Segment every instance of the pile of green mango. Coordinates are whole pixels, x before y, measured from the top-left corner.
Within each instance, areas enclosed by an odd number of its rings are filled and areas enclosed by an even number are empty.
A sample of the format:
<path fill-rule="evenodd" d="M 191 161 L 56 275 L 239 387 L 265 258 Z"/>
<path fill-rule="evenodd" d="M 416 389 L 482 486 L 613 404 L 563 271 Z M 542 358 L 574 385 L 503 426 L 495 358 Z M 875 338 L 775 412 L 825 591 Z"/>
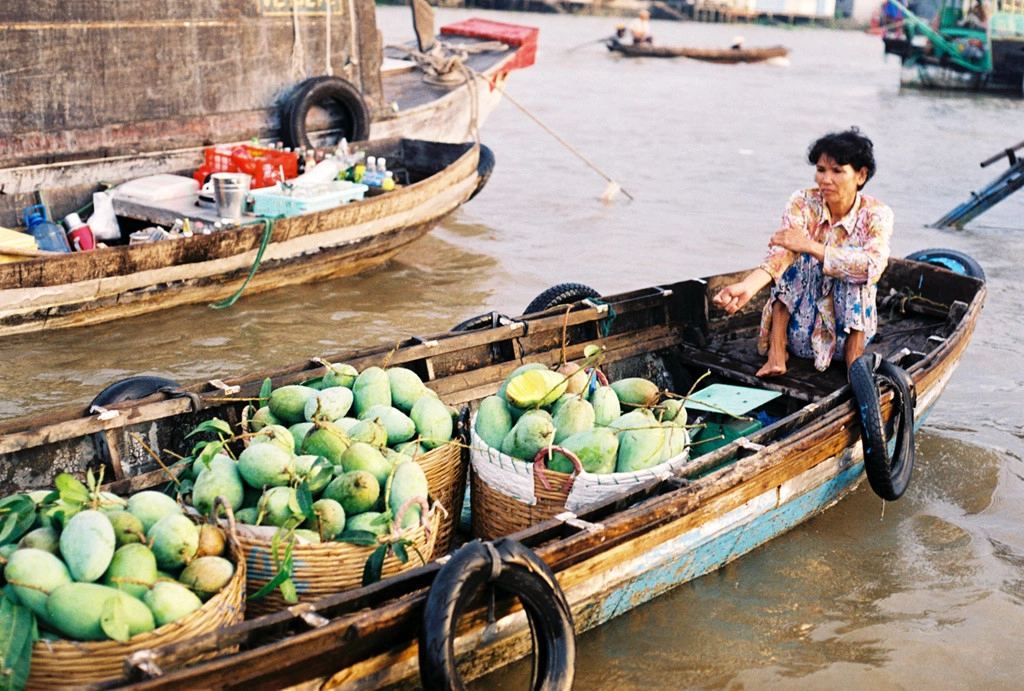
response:
<path fill-rule="evenodd" d="M 332 364 L 323 377 L 307 383 L 285 385 L 271 390 L 249 420 L 248 445 L 234 459 L 226 453 L 200 454 L 193 463 L 191 502 L 201 512 L 207 512 L 216 496 L 226 496 L 240 523 L 280 527 L 314 544 L 332 540 L 349 531 L 365 531 L 381 535 L 388 531 L 388 523 L 409 499 L 428 496 L 427 477 L 415 458 L 452 440 L 458 412 L 443 403 L 412 370 L 401 367 L 369 367 L 360 372 L 348 364 Z M 411 503 L 402 517 L 402 529 L 420 523 L 422 506 Z M 303 511 L 301 491 L 312 501 L 312 511 Z"/>
<path fill-rule="evenodd" d="M 554 371 L 539 363 L 529 363 L 518 368 L 508 376 L 495 394 L 482 400 L 476 412 L 473 425 L 477 436 L 489 446 L 522 461 L 533 462 L 538 452 L 552 445 L 563 447 L 577 455 L 583 470 L 592 473 L 633 472 L 653 467 L 681 454 L 687 446 L 686 413 L 680 399 L 664 396 L 655 383 L 642 378 L 625 378 L 603 386 L 594 376 L 594 371 L 570 363 Z M 553 450 L 547 463 L 551 470 L 568 473 L 574 472 L 574 463 L 562 453 Z"/>
<path fill-rule="evenodd" d="M 196 525 L 174 499 L 158 491 L 142 491 L 126 499 L 104 491 L 90 490 L 69 475 L 57 477 L 57 490 L 11 495 L 0 502 L 0 512 L 17 530 L 4 530 L 0 542 L 0 559 L 3 563 L 3 597 L 31 610 L 44 631 L 54 632 L 58 637 L 81 641 L 128 640 L 133 636 L 179 620 L 196 610 L 228 584 L 235 573 L 235 565 L 224 556 L 225 542 L 222 530 L 212 525 Z"/>

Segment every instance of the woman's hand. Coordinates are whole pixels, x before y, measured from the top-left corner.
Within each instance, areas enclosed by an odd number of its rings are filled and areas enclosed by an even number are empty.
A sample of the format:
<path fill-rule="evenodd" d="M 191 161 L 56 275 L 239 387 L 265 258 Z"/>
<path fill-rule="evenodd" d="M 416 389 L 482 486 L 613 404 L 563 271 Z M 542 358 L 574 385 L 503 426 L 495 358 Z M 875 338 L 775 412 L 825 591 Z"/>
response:
<path fill-rule="evenodd" d="M 713 304 L 722 309 L 729 314 L 733 314 L 743 308 L 759 290 L 771 282 L 771 276 L 763 269 L 757 268 L 740 282 L 729 285 L 718 292 L 712 299 Z"/>
<path fill-rule="evenodd" d="M 812 240 L 804 233 L 803 229 L 791 226 L 775 233 L 770 240 L 770 244 L 779 246 L 799 254 L 808 254 L 823 262 L 825 246 Z"/>

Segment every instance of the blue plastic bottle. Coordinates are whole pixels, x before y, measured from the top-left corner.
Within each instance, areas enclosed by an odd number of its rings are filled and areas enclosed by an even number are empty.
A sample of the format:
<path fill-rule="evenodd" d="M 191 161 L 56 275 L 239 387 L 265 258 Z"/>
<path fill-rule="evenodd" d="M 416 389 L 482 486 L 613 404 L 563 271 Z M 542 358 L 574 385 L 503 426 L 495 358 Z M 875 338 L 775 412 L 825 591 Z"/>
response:
<path fill-rule="evenodd" d="M 47 251 L 70 253 L 71 249 L 63 228 L 57 224 L 49 220 L 45 205 L 40 204 L 24 209 L 24 216 L 28 231 L 36 240 L 39 249 Z"/>

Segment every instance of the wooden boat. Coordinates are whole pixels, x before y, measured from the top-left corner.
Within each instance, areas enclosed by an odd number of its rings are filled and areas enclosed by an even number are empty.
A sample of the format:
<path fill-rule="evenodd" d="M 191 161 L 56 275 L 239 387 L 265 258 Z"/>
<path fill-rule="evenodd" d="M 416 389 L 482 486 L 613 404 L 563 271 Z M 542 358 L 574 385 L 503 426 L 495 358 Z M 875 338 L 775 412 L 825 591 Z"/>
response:
<path fill-rule="evenodd" d="M 637 485 L 576 512 L 565 512 L 513 536 L 547 565 L 559 585 L 577 632 L 594 627 L 688 580 L 717 569 L 833 505 L 856 488 L 865 476 L 861 416 L 841 365 L 818 374 L 809 363 L 791 358 L 786 376 L 761 380 L 754 375 L 763 360 L 754 348 L 762 295 L 731 317 L 711 306 L 710 296 L 742 274 L 730 274 L 657 286 L 593 300 L 574 290 L 548 291 L 532 304 L 543 311 L 512 319 L 496 316 L 494 328 L 451 332 L 326 357 L 361 368 L 388 363 L 413 368 L 450 405 L 471 405 L 495 391 L 506 376 L 524 361 L 548 364 L 581 359 L 590 345 L 604 349 L 602 367 L 611 379 L 643 375 L 671 391 L 696 394 L 713 385 L 735 385 L 765 395 L 764 426 L 751 426 L 710 451 L 692 457 L 675 475 Z M 434 562 L 375 584 L 226 628 L 211 635 L 134 655 L 121 682 L 138 689 L 333 687 L 368 689 L 415 678 L 417 671 L 417 640 L 431 588 L 447 566 Z M 258 395 L 265 376 L 277 386 L 311 379 L 326 372 L 320 360 L 231 379 L 171 389 L 136 388 L 142 398 L 85 410 L 70 410 L 0 423 L 0 494 L 48 486 L 54 474 L 104 465 L 118 493 L 152 486 L 165 478 L 152 457 L 188 453 L 186 434 L 211 416 L 237 423 L 243 402 Z M 968 345 L 987 293 L 984 280 L 929 264 L 893 258 L 879 283 L 880 332 L 868 350 L 906 368 L 916 390 L 916 404 L 897 405 L 895 391 L 883 385 L 878 410 L 885 425 L 921 423 L 953 374 Z M 490 620 L 485 599 L 468 600 L 456 632 L 446 632 L 464 679 L 472 678 L 521 657 L 530 650 L 530 625 L 516 601 L 498 591 Z M 547 652 L 544 661 L 571 675 L 571 655 Z M 215 653 L 239 649 L 189 667 L 179 662 L 200 652 Z"/>
<path fill-rule="evenodd" d="M 942 0 L 934 20 L 922 18 L 895 0 L 891 0 L 903 14 L 900 34 L 883 36 L 885 53 L 897 56 L 902 64 L 901 84 L 931 88 L 1021 93 L 1024 82 L 1024 9 L 1019 4 L 1005 0 L 995 0 L 986 16 L 984 9 L 979 17 L 972 13 L 972 3 L 959 0 Z"/>
<path fill-rule="evenodd" d="M 353 274 L 380 265 L 402 248 L 427 233 L 434 225 L 480 190 L 494 162 L 489 150 L 477 144 L 452 144 L 392 138 L 359 144 L 368 154 L 386 157 L 401 184 L 387 192 L 371 187 L 363 200 L 272 221 L 263 216 L 245 215 L 242 223 L 206 234 L 201 233 L 155 242 L 129 244 L 131 230 L 154 226 L 171 227 L 176 219 L 189 219 L 194 226 L 216 227 L 216 209 L 199 205 L 197 194 L 165 200 L 140 202 L 114 198 L 123 237 L 116 244 L 82 252 L 15 257 L 0 266 L 0 335 L 92 324 L 189 303 L 214 301 L 231 297 L 244 286 L 245 291 L 258 292 L 288 285 Z M 83 203 L 79 188 L 47 192 L 51 208 L 72 208 Z M 199 150 L 186 170 L 162 169 L 185 177 L 203 160 Z"/>
<path fill-rule="evenodd" d="M 782 46 L 722 49 L 673 47 L 645 44 L 622 43 L 613 38 L 608 40 L 606 44 L 609 50 L 630 57 L 650 57 L 661 58 L 684 57 L 702 61 L 728 64 L 761 62 L 774 58 L 782 58 L 788 56 L 788 49 Z"/>
<path fill-rule="evenodd" d="M 178 1 L 124 8 L 116 3 L 70 0 L 56 15 L 28 0 L 12 0 L 3 6 L 5 111 L 0 123 L 0 185 L 6 194 L 143 176 L 150 161 L 182 169 L 172 158 L 194 156 L 194 150 L 214 142 L 282 141 L 289 147 L 320 145 L 344 136 L 350 141 L 399 137 L 456 143 L 470 141 L 498 102 L 510 72 L 534 64 L 538 29 L 473 18 L 442 27 L 435 37 L 432 9 L 420 0 L 412 4 L 417 41 L 407 46 L 382 46 L 373 0 L 297 2 L 274 0 L 206 4 Z M 453 57 L 451 79 L 441 79 L 427 58 Z M 13 226 L 0 204 L 0 225 Z M 58 164 L 91 160 L 88 168 Z"/>

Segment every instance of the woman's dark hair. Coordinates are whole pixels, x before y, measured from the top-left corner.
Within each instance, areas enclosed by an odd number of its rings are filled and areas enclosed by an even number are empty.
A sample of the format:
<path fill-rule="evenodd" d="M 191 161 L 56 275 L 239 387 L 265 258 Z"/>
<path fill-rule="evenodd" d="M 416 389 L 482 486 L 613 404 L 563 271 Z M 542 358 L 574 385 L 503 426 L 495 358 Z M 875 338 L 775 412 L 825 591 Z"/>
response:
<path fill-rule="evenodd" d="M 833 159 L 840 165 L 850 164 L 857 172 L 863 168 L 867 168 L 867 177 L 865 183 L 874 175 L 876 168 L 875 160 L 873 154 L 873 145 L 870 139 L 860 133 L 858 128 L 854 127 L 846 131 L 829 133 L 815 141 L 808 150 L 808 162 L 815 166 L 823 154 Z"/>

